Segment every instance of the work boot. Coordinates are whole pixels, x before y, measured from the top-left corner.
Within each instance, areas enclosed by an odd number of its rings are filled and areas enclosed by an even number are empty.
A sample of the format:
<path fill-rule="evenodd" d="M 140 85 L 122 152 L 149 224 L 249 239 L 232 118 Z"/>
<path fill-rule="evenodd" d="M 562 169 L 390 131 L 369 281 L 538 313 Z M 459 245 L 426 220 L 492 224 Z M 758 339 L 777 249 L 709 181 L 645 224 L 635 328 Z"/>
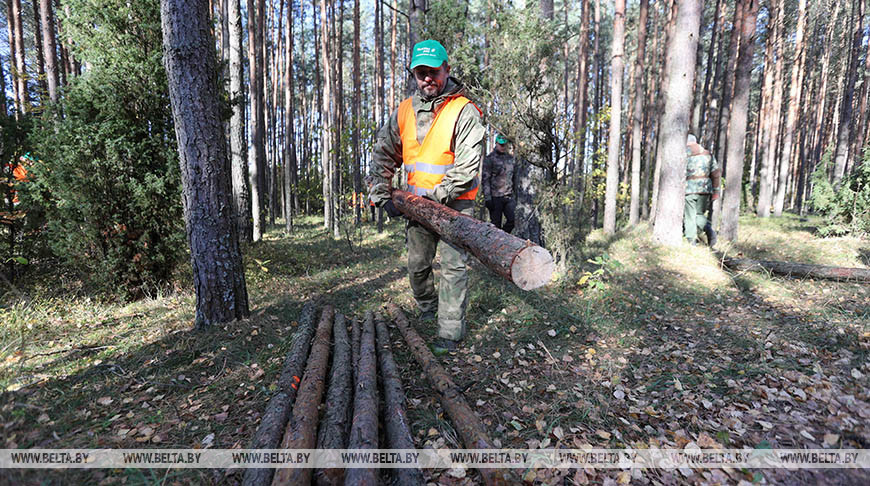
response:
<path fill-rule="evenodd" d="M 418 318 L 419 322 L 423 323 L 428 322 L 435 321 L 437 317 L 437 311 L 433 310 L 426 310 L 421 313 Z"/>
<path fill-rule="evenodd" d="M 716 245 L 718 240 L 717 233 L 712 227 L 709 223 L 704 227 L 704 231 L 707 237 L 709 247 L 712 248 Z"/>
<path fill-rule="evenodd" d="M 435 356 L 442 356 L 448 353 L 455 352 L 457 349 L 458 345 L 457 341 L 452 340 L 444 338 L 438 337 L 430 346 L 431 350 Z"/>

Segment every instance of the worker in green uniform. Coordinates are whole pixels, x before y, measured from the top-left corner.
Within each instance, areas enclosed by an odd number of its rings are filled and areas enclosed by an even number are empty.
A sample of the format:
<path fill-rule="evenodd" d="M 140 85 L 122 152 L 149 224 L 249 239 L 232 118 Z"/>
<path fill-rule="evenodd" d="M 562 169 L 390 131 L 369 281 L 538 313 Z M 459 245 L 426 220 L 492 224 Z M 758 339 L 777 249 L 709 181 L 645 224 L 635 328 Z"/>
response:
<path fill-rule="evenodd" d="M 494 150 L 484 158 L 482 174 L 482 188 L 485 199 L 485 204 L 489 212 L 491 222 L 497 227 L 508 233 L 512 231 L 515 225 L 515 215 L 516 201 L 513 196 L 517 165 L 514 157 L 509 153 L 507 145 L 509 141 L 500 133 L 495 139 L 496 144 Z M 502 225 L 503 216 L 505 221 Z"/>
<path fill-rule="evenodd" d="M 684 214 L 684 236 L 691 245 L 696 245 L 699 231 L 707 232 L 709 247 L 716 245 L 716 234 L 708 220 L 706 214 L 710 206 L 720 195 L 721 169 L 712 154 L 701 146 L 694 135 L 689 134 L 687 141 L 687 158 L 685 199 Z"/>
<path fill-rule="evenodd" d="M 394 218 L 401 215 L 391 201 L 392 179 L 398 167 L 404 167 L 409 192 L 432 200 L 468 215 L 473 214 L 473 202 L 478 190 L 478 169 L 484 154 L 485 129 L 482 124 L 480 110 L 464 96 L 464 90 L 459 81 L 449 76 L 450 69 L 446 49 L 436 40 L 425 40 L 414 45 L 409 68 L 415 79 L 417 91 L 401 103 L 378 132 L 373 152 L 373 163 L 367 179 L 371 200 Z M 437 318 L 439 336 L 431 346 L 436 355 L 454 351 L 466 332 L 466 310 L 468 298 L 467 252 L 447 242 L 415 221 L 409 220 L 407 226 L 408 267 L 410 284 L 420 312 L 420 322 Z M 436 293 L 432 264 L 438 248 L 441 258 L 440 282 Z"/>

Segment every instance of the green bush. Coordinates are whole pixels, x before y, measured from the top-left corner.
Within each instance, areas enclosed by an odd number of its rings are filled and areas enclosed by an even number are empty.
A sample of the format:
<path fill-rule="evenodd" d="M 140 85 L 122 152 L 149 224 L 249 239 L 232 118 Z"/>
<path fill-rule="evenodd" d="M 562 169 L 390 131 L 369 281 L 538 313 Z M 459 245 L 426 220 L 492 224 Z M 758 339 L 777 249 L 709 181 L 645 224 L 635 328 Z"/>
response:
<path fill-rule="evenodd" d="M 35 193 L 46 208 L 47 234 L 53 252 L 93 284 L 130 296 L 167 280 L 185 252 L 181 198 L 181 181 L 165 71 L 162 62 L 159 2 L 155 0 L 128 2 L 121 0 L 72 0 L 71 16 L 64 21 L 65 31 L 78 49 L 75 55 L 89 66 L 82 76 L 75 78 L 66 90 L 60 111 L 48 110 L 42 124 L 33 134 L 41 163 L 33 165 L 34 182 L 41 189 Z"/>
<path fill-rule="evenodd" d="M 812 175 L 813 187 L 811 202 L 812 208 L 824 217 L 825 224 L 819 228 L 819 233 L 824 236 L 835 236 L 846 235 L 865 236 L 870 235 L 870 147 L 865 147 L 862 159 L 851 173 L 843 179 L 837 191 L 827 178 L 827 168 L 831 160 L 831 151 L 826 152 L 821 162 Z"/>

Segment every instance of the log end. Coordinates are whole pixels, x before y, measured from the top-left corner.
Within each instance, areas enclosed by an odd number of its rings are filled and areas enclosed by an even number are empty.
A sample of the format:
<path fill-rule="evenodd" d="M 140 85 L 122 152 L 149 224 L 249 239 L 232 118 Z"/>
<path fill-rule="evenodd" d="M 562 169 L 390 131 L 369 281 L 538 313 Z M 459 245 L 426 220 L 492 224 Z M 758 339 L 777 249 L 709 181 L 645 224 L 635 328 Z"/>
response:
<path fill-rule="evenodd" d="M 529 246 L 518 253 L 511 266 L 511 279 L 521 290 L 533 290 L 549 283 L 555 268 L 555 264 L 552 256 L 547 250 L 539 246 Z"/>

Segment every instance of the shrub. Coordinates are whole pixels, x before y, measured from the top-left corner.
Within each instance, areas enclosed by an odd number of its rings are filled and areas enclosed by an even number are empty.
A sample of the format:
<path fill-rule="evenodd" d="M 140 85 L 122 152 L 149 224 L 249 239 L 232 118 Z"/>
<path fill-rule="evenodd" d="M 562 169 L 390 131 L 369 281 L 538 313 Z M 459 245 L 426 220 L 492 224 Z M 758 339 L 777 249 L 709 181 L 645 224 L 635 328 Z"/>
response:
<path fill-rule="evenodd" d="M 827 177 L 827 168 L 831 159 L 831 151 L 826 152 L 821 162 L 812 175 L 813 187 L 811 202 L 813 209 L 824 217 L 825 224 L 818 229 L 823 236 L 836 236 L 849 234 L 857 236 L 863 236 L 870 235 L 870 147 L 865 147 L 863 156 L 853 171 L 843 179 L 838 190 L 834 189 Z"/>
<path fill-rule="evenodd" d="M 152 0 L 129 2 L 121 0 L 77 0 L 64 24 L 73 45 L 79 46 L 76 56 L 87 63 L 88 69 L 70 84 L 65 93 L 61 116 L 47 112 L 42 124 L 34 134 L 41 163 L 34 166 L 34 182 L 41 189 L 36 193 L 46 207 L 47 234 L 52 250 L 68 264 L 81 272 L 90 282 L 122 294 L 135 295 L 152 285 L 166 281 L 184 253 L 185 241 L 180 193 L 181 183 L 166 77 L 162 62 L 159 2 Z"/>

